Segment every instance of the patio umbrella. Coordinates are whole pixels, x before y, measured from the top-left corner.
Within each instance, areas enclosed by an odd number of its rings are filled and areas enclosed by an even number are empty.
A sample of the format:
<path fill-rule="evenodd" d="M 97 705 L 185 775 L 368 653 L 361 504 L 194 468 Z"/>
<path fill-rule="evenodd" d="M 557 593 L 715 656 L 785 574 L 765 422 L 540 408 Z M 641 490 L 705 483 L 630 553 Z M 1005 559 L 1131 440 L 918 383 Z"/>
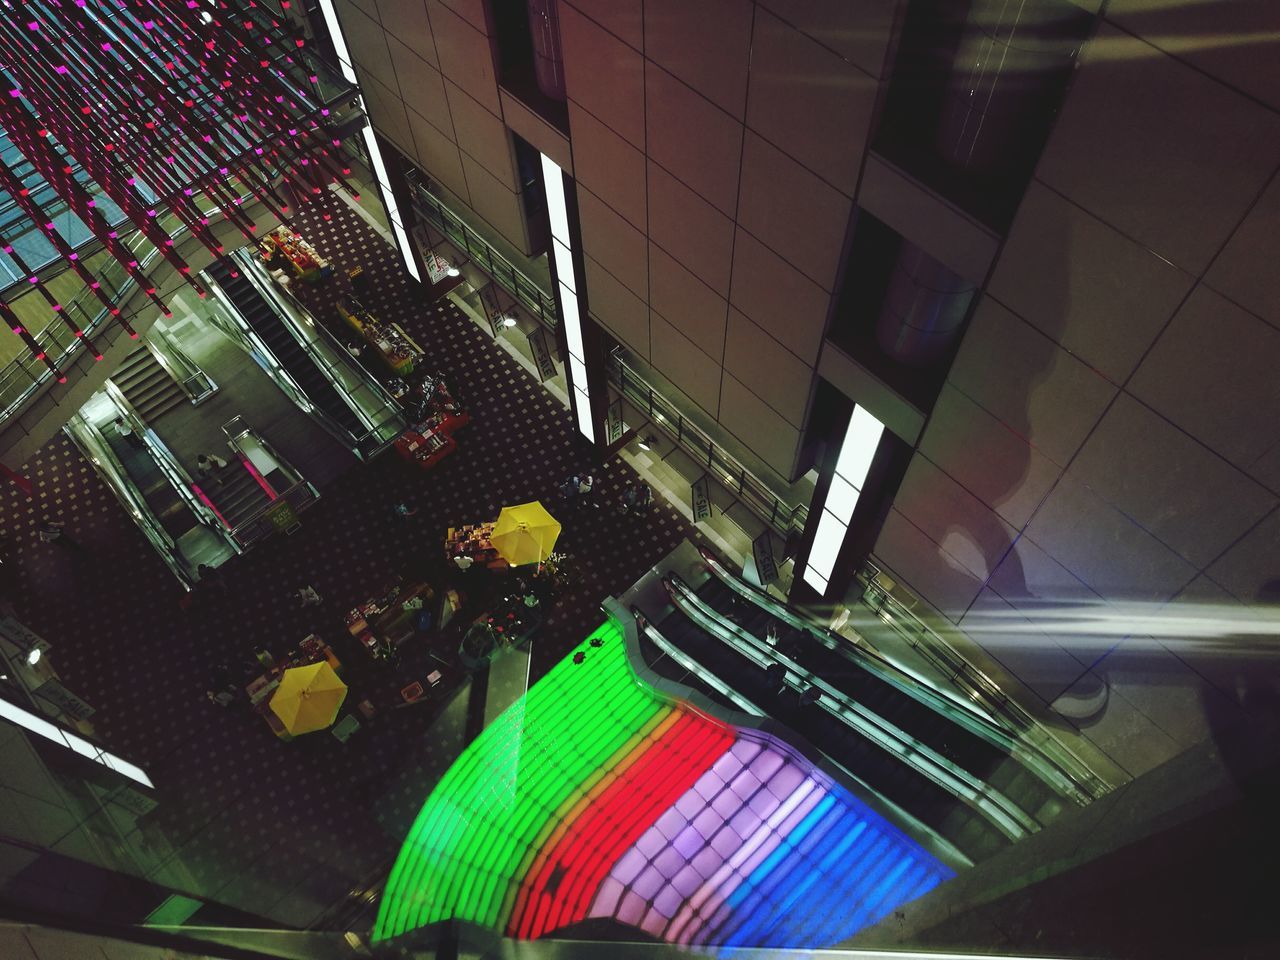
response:
<path fill-rule="evenodd" d="M 345 698 L 348 689 L 326 661 L 286 670 L 268 706 L 290 734 L 298 735 L 323 729 L 332 725 Z"/>
<path fill-rule="evenodd" d="M 502 508 L 489 540 L 498 553 L 513 566 L 544 561 L 550 556 L 562 525 L 537 501 Z"/>

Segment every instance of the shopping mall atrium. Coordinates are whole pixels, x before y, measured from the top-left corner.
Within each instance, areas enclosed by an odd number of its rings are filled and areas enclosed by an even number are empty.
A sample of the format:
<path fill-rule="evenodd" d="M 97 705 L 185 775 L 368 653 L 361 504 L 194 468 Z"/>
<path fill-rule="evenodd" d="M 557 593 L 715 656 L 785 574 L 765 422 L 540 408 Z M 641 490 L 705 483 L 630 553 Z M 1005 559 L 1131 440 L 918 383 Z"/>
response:
<path fill-rule="evenodd" d="M 9 0 L 0 11 L 0 533 L 0 958 L 19 960 L 300 960 L 717 956 L 1178 958 L 1275 958 L 1280 785 L 1280 7 L 1268 0 Z"/>

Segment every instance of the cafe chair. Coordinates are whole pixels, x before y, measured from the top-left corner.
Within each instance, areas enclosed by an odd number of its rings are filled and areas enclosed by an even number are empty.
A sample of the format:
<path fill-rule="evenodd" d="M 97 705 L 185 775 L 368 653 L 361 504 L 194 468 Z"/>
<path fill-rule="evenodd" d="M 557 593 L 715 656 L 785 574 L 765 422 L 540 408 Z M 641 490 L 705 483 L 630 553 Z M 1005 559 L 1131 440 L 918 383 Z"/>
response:
<path fill-rule="evenodd" d="M 360 729 L 361 725 L 358 719 L 353 714 L 347 714 L 329 730 L 333 737 L 340 742 L 344 743 L 355 733 Z"/>

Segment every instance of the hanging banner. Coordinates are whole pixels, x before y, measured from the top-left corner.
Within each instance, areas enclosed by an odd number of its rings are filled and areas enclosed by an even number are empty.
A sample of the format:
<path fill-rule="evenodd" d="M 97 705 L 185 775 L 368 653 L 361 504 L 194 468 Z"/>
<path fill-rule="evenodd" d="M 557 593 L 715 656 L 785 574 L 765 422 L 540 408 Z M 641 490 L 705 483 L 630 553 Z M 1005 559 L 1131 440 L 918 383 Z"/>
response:
<path fill-rule="evenodd" d="M 557 368 L 549 347 L 545 328 L 540 326 L 528 335 L 528 341 L 540 379 L 544 382 L 551 379 L 557 375 Z"/>
<path fill-rule="evenodd" d="M 66 688 L 58 680 L 48 679 L 33 691 L 35 696 L 46 701 L 57 709 L 61 714 L 74 720 L 88 720 L 95 712 L 94 708 Z"/>
<path fill-rule="evenodd" d="M 705 473 L 692 484 L 692 505 L 693 519 L 695 523 L 710 520 L 712 511 L 709 489 L 709 479 Z"/>
<path fill-rule="evenodd" d="M 501 322 L 506 312 L 498 287 L 491 281 L 480 289 L 479 293 L 494 339 L 498 337 Z"/>
<path fill-rule="evenodd" d="M 428 249 L 424 255 L 424 259 L 429 279 L 432 285 L 437 284 L 448 277 L 449 264 L 432 250 Z"/>
<path fill-rule="evenodd" d="M 623 435 L 624 427 L 621 398 L 617 398 L 607 409 L 607 444 L 612 444 L 618 441 Z"/>
<path fill-rule="evenodd" d="M 752 541 L 752 553 L 757 575 L 762 586 L 773 582 L 778 576 L 778 571 L 774 556 L 772 540 L 769 531 L 765 530 L 762 534 Z"/>

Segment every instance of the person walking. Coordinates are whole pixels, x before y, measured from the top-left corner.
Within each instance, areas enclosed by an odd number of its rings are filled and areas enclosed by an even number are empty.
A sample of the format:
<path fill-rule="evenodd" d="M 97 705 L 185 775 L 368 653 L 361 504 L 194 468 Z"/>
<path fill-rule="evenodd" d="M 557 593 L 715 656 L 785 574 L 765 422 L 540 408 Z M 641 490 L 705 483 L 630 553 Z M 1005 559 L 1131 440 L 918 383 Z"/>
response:
<path fill-rule="evenodd" d="M 39 529 L 38 536 L 42 542 L 57 544 L 71 549 L 78 550 L 82 549 L 81 545 L 65 531 L 65 523 L 60 521 L 45 520 Z"/>
<path fill-rule="evenodd" d="M 620 509 L 622 513 L 626 514 L 634 511 L 637 504 L 637 491 L 635 481 L 628 480 L 625 484 L 621 499 Z"/>
<path fill-rule="evenodd" d="M 642 516 L 647 515 L 654 499 L 653 489 L 644 481 L 640 480 L 635 489 L 635 502 L 633 506 L 634 512 Z"/>
<path fill-rule="evenodd" d="M 113 427 L 117 435 L 124 439 L 133 446 L 140 448 L 143 446 L 142 440 L 133 429 L 132 426 L 121 417 L 117 417 L 114 422 Z"/>
<path fill-rule="evenodd" d="M 561 484 L 559 490 L 561 496 L 568 506 L 574 506 L 578 497 L 579 483 L 579 479 L 577 475 L 571 475 Z"/>
<path fill-rule="evenodd" d="M 463 553 L 459 553 L 453 557 L 453 562 L 459 571 L 465 574 L 471 569 L 474 563 L 474 559 L 469 554 Z"/>
<path fill-rule="evenodd" d="M 577 492 L 581 502 L 588 503 L 593 507 L 598 508 L 598 503 L 594 496 L 594 481 L 593 476 L 589 473 L 582 473 L 578 478 Z"/>
<path fill-rule="evenodd" d="M 201 480 L 206 481 L 212 479 L 216 481 L 218 486 L 222 487 L 222 481 L 217 472 L 227 467 L 227 461 L 216 454 L 202 454 L 197 457 L 196 466 L 196 472 Z"/>
<path fill-rule="evenodd" d="M 305 585 L 298 590 L 294 595 L 299 602 L 299 607 L 304 608 L 312 606 L 319 606 L 323 602 L 321 597 L 313 587 L 309 585 Z"/>

